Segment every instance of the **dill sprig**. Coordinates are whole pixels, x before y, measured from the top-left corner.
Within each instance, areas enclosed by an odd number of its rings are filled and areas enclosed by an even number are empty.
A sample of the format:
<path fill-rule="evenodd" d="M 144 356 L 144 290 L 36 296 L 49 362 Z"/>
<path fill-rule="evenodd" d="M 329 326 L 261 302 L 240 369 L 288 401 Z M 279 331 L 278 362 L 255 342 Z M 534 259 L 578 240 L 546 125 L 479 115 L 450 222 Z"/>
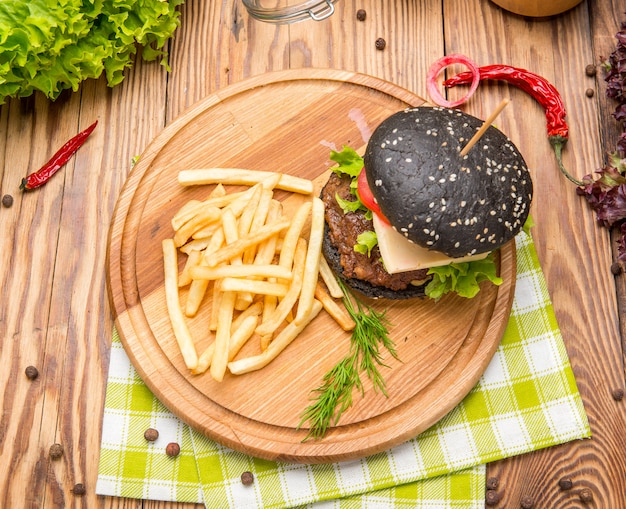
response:
<path fill-rule="evenodd" d="M 384 379 L 379 368 L 387 367 L 383 361 L 383 349 L 389 352 L 394 358 L 398 358 L 393 341 L 389 338 L 388 331 L 389 322 L 386 317 L 386 311 L 380 312 L 354 298 L 340 280 L 340 285 L 344 294 L 343 302 L 348 312 L 355 322 L 355 326 L 352 332 L 350 349 L 349 353 L 324 375 L 321 386 L 311 392 L 317 394 L 312 399 L 313 403 L 306 408 L 301 417 L 299 428 L 305 423 L 309 421 L 309 432 L 303 440 L 323 438 L 329 427 L 338 423 L 341 416 L 352 404 L 355 388 L 364 396 L 364 388 L 359 374 L 364 372 L 373 385 L 374 390 L 388 396 Z"/>

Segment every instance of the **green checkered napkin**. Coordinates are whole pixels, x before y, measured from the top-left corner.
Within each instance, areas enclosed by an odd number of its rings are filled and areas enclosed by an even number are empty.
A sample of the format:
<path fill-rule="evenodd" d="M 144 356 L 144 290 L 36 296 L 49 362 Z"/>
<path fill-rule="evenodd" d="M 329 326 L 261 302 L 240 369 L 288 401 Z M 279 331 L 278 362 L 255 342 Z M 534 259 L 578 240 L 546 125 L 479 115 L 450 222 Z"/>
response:
<path fill-rule="evenodd" d="M 116 334 L 113 340 L 104 415 L 97 494 L 125 497 L 205 503 L 207 508 L 288 507 L 330 508 L 337 509 L 363 507 L 484 508 L 485 463 L 591 435 L 588 423 L 550 301 L 531 237 L 521 232 L 517 237 L 517 282 L 511 316 L 502 341 L 487 369 L 477 385 L 462 402 L 438 423 L 414 439 L 385 452 L 358 460 L 324 465 L 308 465 L 277 463 L 250 457 L 223 447 L 191 429 L 170 413 L 150 392 L 135 372 Z M 163 452 L 169 442 L 181 443 L 181 454 L 174 459 Z M 149 426 L 160 431 L 156 442 L 147 442 L 142 435 Z M 239 478 L 244 471 L 253 472 L 255 482 L 245 487 Z"/>

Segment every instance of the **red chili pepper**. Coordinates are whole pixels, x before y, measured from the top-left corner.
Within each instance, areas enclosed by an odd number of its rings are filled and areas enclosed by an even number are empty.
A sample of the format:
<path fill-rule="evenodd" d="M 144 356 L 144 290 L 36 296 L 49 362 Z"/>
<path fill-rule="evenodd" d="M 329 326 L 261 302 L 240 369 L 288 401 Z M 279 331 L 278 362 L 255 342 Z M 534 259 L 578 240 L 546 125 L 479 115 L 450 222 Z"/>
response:
<path fill-rule="evenodd" d="M 65 143 L 44 166 L 36 172 L 29 175 L 21 181 L 20 189 L 26 191 L 34 189 L 43 185 L 63 166 L 67 163 L 70 158 L 83 144 L 91 133 L 96 128 L 97 120 L 87 128 L 76 135 Z"/>
<path fill-rule="evenodd" d="M 527 70 L 502 64 L 497 64 L 479 67 L 480 80 L 497 80 L 504 81 L 517 87 L 530 95 L 544 108 L 546 116 L 548 138 L 553 148 L 561 172 L 571 181 L 580 186 L 584 184 L 571 176 L 564 166 L 562 160 L 562 150 L 569 137 L 569 129 L 565 120 L 566 112 L 560 93 L 550 82 L 541 76 Z M 444 81 L 444 86 L 449 87 L 465 84 L 471 84 L 473 75 L 467 71 L 456 75 Z"/>

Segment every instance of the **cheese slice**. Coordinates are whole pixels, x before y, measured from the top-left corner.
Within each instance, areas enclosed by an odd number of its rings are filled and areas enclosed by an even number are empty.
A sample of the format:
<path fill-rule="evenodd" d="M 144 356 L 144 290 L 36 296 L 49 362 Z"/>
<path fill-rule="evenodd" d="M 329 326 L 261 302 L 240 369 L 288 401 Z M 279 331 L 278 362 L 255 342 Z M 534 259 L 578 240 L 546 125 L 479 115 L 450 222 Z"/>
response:
<path fill-rule="evenodd" d="M 409 241 L 385 222 L 373 214 L 373 222 L 378 241 L 378 245 L 385 268 L 391 274 L 445 265 L 455 262 L 459 263 L 482 259 L 487 257 L 488 253 L 484 253 L 458 258 L 452 258 L 440 252 L 426 249 Z"/>

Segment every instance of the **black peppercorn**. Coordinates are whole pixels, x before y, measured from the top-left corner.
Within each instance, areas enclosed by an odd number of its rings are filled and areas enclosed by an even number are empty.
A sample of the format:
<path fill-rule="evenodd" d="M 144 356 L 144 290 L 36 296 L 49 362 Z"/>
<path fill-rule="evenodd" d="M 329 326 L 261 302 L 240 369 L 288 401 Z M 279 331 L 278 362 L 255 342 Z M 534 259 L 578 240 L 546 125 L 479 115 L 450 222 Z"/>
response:
<path fill-rule="evenodd" d="M 590 488 L 585 488 L 580 491 L 579 496 L 580 500 L 585 504 L 589 503 L 593 501 L 593 493 Z"/>
<path fill-rule="evenodd" d="M 496 505 L 500 500 L 500 496 L 498 492 L 492 489 L 486 491 L 485 498 L 485 504 L 489 506 Z"/>
<path fill-rule="evenodd" d="M 593 97 L 595 92 L 594 89 L 590 88 L 589 88 L 585 90 L 585 95 L 590 98 Z"/>
<path fill-rule="evenodd" d="M 535 505 L 534 500 L 529 496 L 524 496 L 521 500 L 521 504 L 520 504 L 522 509 L 533 509 Z"/>
<path fill-rule="evenodd" d="M 74 495 L 83 495 L 87 492 L 86 491 L 84 484 L 80 483 L 76 483 L 78 484 L 75 484 L 71 491 L 72 491 Z"/>
<path fill-rule="evenodd" d="M 376 49 L 380 50 L 384 50 L 386 46 L 386 42 L 384 38 L 378 38 L 375 43 L 375 45 Z"/>
<path fill-rule="evenodd" d="M 31 380 L 35 380 L 38 376 L 39 374 L 37 368 L 34 366 L 27 366 L 25 369 L 25 374 L 27 378 Z"/>
<path fill-rule="evenodd" d="M 611 266 L 611 270 L 612 274 L 616 276 L 621 274 L 623 271 L 622 265 L 618 262 L 614 262 Z"/>
<path fill-rule="evenodd" d="M 61 444 L 55 443 L 50 447 L 49 452 L 49 457 L 54 460 L 60 459 L 63 455 L 63 447 Z"/>
<path fill-rule="evenodd" d="M 489 490 L 494 490 L 498 488 L 499 482 L 498 478 L 496 477 L 491 477 L 487 479 L 486 484 L 486 489 Z"/>
<path fill-rule="evenodd" d="M 148 441 L 152 442 L 158 439 L 159 433 L 156 429 L 152 428 L 148 428 L 144 433 L 144 438 Z"/>
<path fill-rule="evenodd" d="M 254 477 L 252 473 L 248 471 L 241 473 L 241 481 L 243 485 L 248 486 L 254 483 Z"/>
<path fill-rule="evenodd" d="M 171 457 L 175 457 L 179 455 L 180 451 L 180 447 L 178 443 L 172 442 L 167 444 L 166 449 L 166 454 Z"/>
<path fill-rule="evenodd" d="M 585 71 L 586 75 L 590 77 L 592 77 L 596 75 L 596 66 L 592 65 L 594 64 L 590 64 L 586 66 Z"/>
<path fill-rule="evenodd" d="M 563 478 L 559 480 L 558 484 L 560 488 L 560 489 L 564 491 L 569 490 L 573 487 L 573 482 L 569 479 L 567 478 Z"/>
<path fill-rule="evenodd" d="M 366 11 L 363 9 L 359 9 L 356 14 L 356 17 L 358 21 L 364 21 L 366 18 Z"/>
<path fill-rule="evenodd" d="M 611 394 L 612 394 L 613 399 L 617 401 L 621 401 L 623 399 L 624 395 L 624 390 L 620 388 L 617 388 L 613 390 Z"/>
<path fill-rule="evenodd" d="M 14 202 L 13 196 L 9 194 L 5 194 L 2 198 L 2 205 L 7 208 L 11 207 L 13 204 L 13 200 Z"/>

